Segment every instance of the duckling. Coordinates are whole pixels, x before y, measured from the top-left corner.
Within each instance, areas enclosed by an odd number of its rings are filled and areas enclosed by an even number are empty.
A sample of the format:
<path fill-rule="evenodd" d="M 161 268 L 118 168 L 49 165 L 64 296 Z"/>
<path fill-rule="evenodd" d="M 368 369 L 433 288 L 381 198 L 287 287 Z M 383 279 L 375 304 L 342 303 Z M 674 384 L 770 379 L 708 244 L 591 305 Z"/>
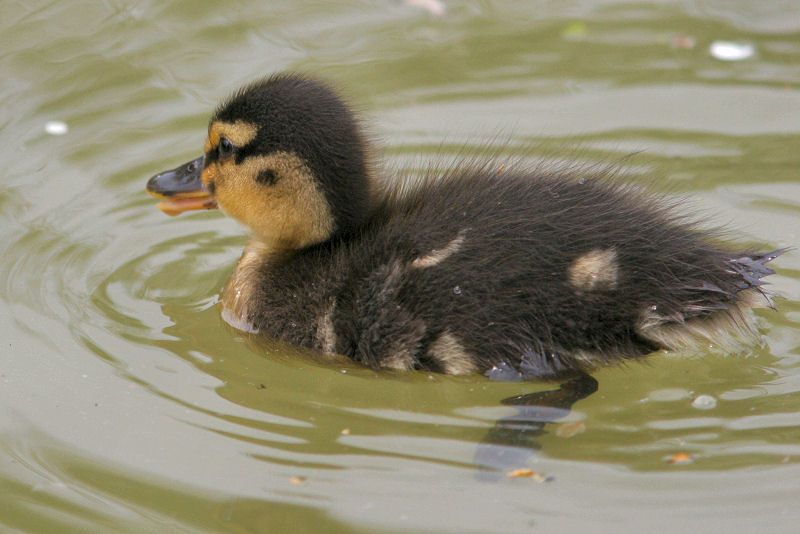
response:
<path fill-rule="evenodd" d="M 372 369 L 421 370 L 457 375 L 480 373 L 499 379 L 553 378 L 643 356 L 659 349 L 681 350 L 710 343 L 724 345 L 756 335 L 750 307 L 772 305 L 761 278 L 774 272 L 765 265 L 781 253 L 739 250 L 718 242 L 714 233 L 698 228 L 665 199 L 601 175 L 498 167 L 492 160 L 435 171 L 427 179 L 378 182 L 370 162 L 368 143 L 350 107 L 328 84 L 304 75 L 278 74 L 247 85 L 218 107 L 210 121 L 202 157 L 149 179 L 146 191 L 163 200 L 159 206 L 167 214 L 217 207 L 247 227 L 252 235 L 222 295 L 222 317 L 239 330 L 306 347 L 325 355 L 343 355 Z"/>

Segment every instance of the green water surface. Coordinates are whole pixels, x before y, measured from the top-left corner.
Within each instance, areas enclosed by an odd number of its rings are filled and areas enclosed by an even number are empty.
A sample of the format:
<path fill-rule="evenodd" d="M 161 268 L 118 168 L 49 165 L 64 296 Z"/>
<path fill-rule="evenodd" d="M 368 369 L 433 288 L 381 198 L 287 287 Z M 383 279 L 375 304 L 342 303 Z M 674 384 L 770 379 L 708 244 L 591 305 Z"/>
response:
<path fill-rule="evenodd" d="M 624 178 L 688 198 L 687 207 L 713 224 L 726 224 L 737 242 L 775 248 L 800 244 L 800 5 L 795 1 L 447 1 L 442 15 L 401 0 L 333 2 L 306 1 L 170 2 L 143 1 L 23 2 L 4 0 L 0 9 L 0 531 L 18 532 L 797 532 L 800 511 L 800 253 L 791 250 L 777 261 L 771 289 L 781 295 L 778 311 L 757 311 L 763 345 L 739 356 L 711 351 L 702 357 L 660 353 L 639 364 L 599 371 L 599 392 L 580 402 L 564 421 L 547 425 L 534 450 L 524 451 L 518 462 L 554 480 L 482 478 L 475 457 L 494 421 L 515 412 L 498 401 L 547 386 L 490 382 L 482 377 L 446 378 L 419 373 L 392 375 L 321 363 L 286 348 L 253 346 L 219 320 L 218 295 L 246 239 L 241 228 L 216 211 L 166 218 L 142 190 L 149 175 L 199 155 L 209 114 L 219 99 L 252 78 L 290 68 L 332 79 L 356 102 L 389 167 L 413 169 L 500 141 L 514 158 L 618 164 Z M 715 40 L 752 45 L 752 56 L 724 62 L 709 52 Z M 679 451 L 693 454 L 693 463 L 673 466 L 664 458 Z M 717 406 L 703 410 L 692 405 L 698 395 L 711 395 Z M 66 135 L 47 134 L 47 121 L 65 121 Z"/>

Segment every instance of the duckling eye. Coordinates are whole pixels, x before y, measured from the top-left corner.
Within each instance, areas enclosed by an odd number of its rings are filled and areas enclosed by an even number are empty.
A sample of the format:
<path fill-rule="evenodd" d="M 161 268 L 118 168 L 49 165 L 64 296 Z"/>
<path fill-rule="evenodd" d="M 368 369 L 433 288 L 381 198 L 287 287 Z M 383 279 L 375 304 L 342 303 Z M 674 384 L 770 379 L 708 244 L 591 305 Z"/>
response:
<path fill-rule="evenodd" d="M 226 137 L 221 137 L 219 141 L 217 149 L 218 149 L 218 154 L 220 158 L 229 156 L 233 153 L 234 147 L 232 143 Z"/>

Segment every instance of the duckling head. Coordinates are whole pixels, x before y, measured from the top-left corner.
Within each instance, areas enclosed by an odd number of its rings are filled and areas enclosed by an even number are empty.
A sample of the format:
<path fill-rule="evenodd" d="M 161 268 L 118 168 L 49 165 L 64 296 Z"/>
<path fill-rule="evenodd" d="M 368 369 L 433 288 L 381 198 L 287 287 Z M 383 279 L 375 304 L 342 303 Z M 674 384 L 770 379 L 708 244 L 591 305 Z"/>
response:
<path fill-rule="evenodd" d="M 324 83 L 299 75 L 277 75 L 257 81 L 236 92 L 216 110 L 209 123 L 203 156 L 179 167 L 152 177 L 146 186 L 149 193 L 163 200 L 159 206 L 166 213 L 174 216 L 187 210 L 219 208 L 248 227 L 259 240 L 269 247 L 286 250 L 299 249 L 328 240 L 334 235 L 352 232 L 364 222 L 370 211 L 370 187 L 366 158 L 366 145 L 353 113 L 337 94 Z"/>

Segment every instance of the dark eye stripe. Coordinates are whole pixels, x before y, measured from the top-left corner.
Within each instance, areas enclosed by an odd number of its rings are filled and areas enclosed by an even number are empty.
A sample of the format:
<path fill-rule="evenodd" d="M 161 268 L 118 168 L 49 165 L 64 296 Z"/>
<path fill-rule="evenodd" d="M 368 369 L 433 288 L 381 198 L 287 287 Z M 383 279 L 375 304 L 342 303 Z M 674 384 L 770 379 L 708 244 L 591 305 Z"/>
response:
<path fill-rule="evenodd" d="M 274 185 L 277 181 L 278 178 L 276 173 L 270 169 L 265 169 L 260 172 L 256 178 L 256 181 L 264 185 Z"/>
<path fill-rule="evenodd" d="M 252 155 L 253 151 L 253 144 L 251 143 L 242 147 L 234 147 L 233 153 L 233 159 L 236 164 L 240 164 L 248 157 Z M 219 145 L 216 146 L 212 147 L 210 151 L 205 154 L 206 158 L 205 161 L 207 166 L 220 160 L 220 154 Z"/>

